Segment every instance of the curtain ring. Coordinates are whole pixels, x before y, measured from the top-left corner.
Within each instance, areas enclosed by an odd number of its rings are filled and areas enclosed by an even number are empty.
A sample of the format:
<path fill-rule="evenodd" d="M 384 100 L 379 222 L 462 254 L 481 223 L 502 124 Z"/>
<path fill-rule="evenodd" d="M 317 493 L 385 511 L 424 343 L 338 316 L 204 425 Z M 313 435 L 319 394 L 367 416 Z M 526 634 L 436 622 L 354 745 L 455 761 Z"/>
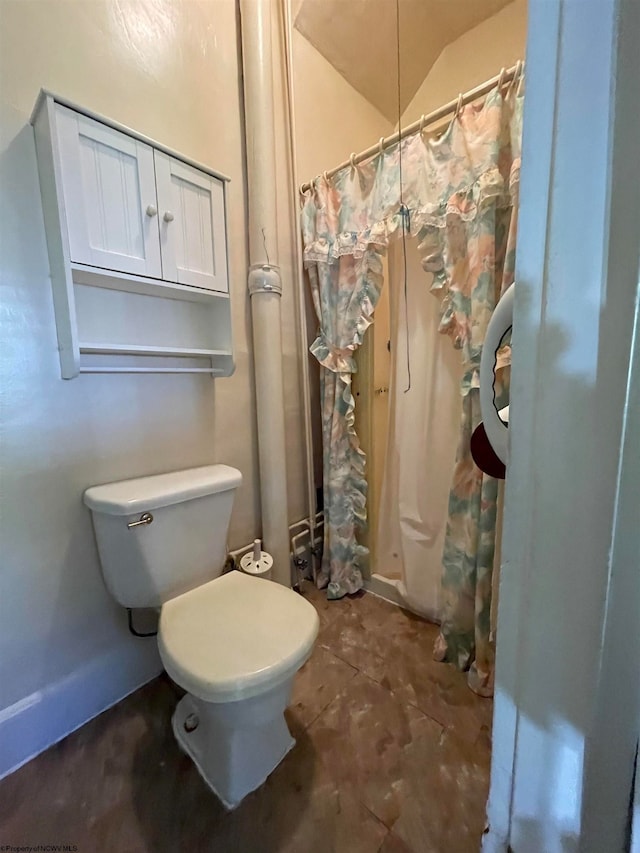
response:
<path fill-rule="evenodd" d="M 522 66 L 523 64 L 522 60 L 518 60 L 515 69 L 513 77 L 510 83 L 508 88 L 508 92 L 511 93 L 516 86 L 517 83 L 522 70 Z"/>
<path fill-rule="evenodd" d="M 520 75 L 516 91 L 516 97 L 520 96 L 524 80 L 525 64 L 523 60 L 521 64 Z"/>
<path fill-rule="evenodd" d="M 357 167 L 355 160 L 356 156 L 355 152 L 352 152 L 349 159 L 351 169 L 355 171 Z"/>
<path fill-rule="evenodd" d="M 299 189 L 299 194 L 303 196 L 307 195 L 306 194 L 305 187 L 305 183 L 301 183 Z"/>
<path fill-rule="evenodd" d="M 462 93 L 459 93 L 454 115 L 454 118 L 457 118 L 459 116 L 463 106 L 463 97 Z"/>
<path fill-rule="evenodd" d="M 521 60 L 518 60 L 516 64 L 513 77 L 509 85 L 509 89 L 512 89 L 514 85 L 518 78 L 520 72 Z"/>
<path fill-rule="evenodd" d="M 506 69 L 504 66 L 501 70 L 498 80 L 497 88 L 500 89 L 502 88 L 504 81 L 504 77 L 506 73 Z"/>
<path fill-rule="evenodd" d="M 325 181 L 325 183 L 329 184 L 329 176 L 327 171 L 325 170 L 323 173 L 323 177 Z"/>
<path fill-rule="evenodd" d="M 379 141 L 379 156 L 382 156 L 384 148 L 384 145 L 385 137 L 381 137 Z"/>
<path fill-rule="evenodd" d="M 420 120 L 419 131 L 421 135 L 423 131 L 426 119 L 426 118 L 425 114 L 422 114 Z"/>

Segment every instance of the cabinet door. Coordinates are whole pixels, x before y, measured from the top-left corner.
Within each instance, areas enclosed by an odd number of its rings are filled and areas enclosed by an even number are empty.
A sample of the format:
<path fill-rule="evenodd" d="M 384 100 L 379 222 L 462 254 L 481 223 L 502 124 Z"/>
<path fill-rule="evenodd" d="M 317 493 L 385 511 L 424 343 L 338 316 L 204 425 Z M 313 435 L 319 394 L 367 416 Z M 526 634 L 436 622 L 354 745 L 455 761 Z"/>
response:
<path fill-rule="evenodd" d="M 166 280 L 222 292 L 228 292 L 224 194 L 224 186 L 222 181 L 198 170 L 156 149 L 155 155 L 163 276 Z"/>
<path fill-rule="evenodd" d="M 162 278 L 153 153 L 151 147 L 117 130 L 60 105 L 56 105 L 56 126 L 70 248 L 70 261 L 150 277 Z"/>

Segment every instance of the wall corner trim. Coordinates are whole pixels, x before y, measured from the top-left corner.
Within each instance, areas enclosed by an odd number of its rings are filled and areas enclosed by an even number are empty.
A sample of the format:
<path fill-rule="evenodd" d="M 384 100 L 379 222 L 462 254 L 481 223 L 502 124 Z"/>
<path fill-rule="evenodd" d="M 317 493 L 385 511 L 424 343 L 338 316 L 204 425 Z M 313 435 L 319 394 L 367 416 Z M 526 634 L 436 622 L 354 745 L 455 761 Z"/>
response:
<path fill-rule="evenodd" d="M 67 676 L 22 699 L 0 712 L 0 779 L 10 774 L 47 749 L 160 674 L 162 670 L 156 642 L 138 641 L 134 645 L 127 637 L 125 641 Z"/>

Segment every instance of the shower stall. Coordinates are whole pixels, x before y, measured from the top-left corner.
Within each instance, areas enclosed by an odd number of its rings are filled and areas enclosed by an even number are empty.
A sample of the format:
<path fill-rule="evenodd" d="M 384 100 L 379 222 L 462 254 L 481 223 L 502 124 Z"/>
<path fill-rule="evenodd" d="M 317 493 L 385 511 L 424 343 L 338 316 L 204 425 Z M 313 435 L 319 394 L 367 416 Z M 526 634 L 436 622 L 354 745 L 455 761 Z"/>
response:
<path fill-rule="evenodd" d="M 387 312 L 377 309 L 375 322 L 357 356 L 359 370 L 363 361 L 373 358 L 373 384 L 366 378 L 359 384 L 363 419 L 370 418 L 369 431 L 364 430 L 363 446 L 369 461 L 369 577 L 366 584 L 374 591 L 432 620 L 439 621 L 441 564 L 447 515 L 447 503 L 461 413 L 459 386 L 461 373 L 460 358 L 447 339 L 438 333 L 440 303 L 429 290 L 415 240 L 408 240 L 405 253 L 397 244 L 389 248 L 388 279 L 379 302 L 389 305 Z"/>
<path fill-rule="evenodd" d="M 366 586 L 442 624 L 433 656 L 470 670 L 469 683 L 479 694 L 492 696 L 494 648 L 498 482 L 475 465 L 470 439 L 480 423 L 479 376 L 483 340 L 495 305 L 514 279 L 523 96 L 523 64 L 517 65 L 363 152 L 301 187 L 304 259 L 319 329 L 310 349 L 320 366 L 325 531 L 322 567 L 318 580 L 333 600 Z M 500 352 L 496 373 L 499 398 L 508 394 L 510 347 Z M 374 524 L 366 533 L 367 511 Z"/>

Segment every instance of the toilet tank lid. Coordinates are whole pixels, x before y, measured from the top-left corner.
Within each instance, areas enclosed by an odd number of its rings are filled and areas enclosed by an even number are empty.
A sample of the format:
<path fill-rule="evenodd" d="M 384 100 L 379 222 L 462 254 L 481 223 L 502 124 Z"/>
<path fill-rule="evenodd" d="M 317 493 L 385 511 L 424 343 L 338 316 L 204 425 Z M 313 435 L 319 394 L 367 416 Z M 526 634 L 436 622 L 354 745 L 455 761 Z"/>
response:
<path fill-rule="evenodd" d="M 83 501 L 92 511 L 121 516 L 134 514 L 237 488 L 242 482 L 242 472 L 227 465 L 218 464 L 115 482 L 91 487 L 84 492 Z"/>

